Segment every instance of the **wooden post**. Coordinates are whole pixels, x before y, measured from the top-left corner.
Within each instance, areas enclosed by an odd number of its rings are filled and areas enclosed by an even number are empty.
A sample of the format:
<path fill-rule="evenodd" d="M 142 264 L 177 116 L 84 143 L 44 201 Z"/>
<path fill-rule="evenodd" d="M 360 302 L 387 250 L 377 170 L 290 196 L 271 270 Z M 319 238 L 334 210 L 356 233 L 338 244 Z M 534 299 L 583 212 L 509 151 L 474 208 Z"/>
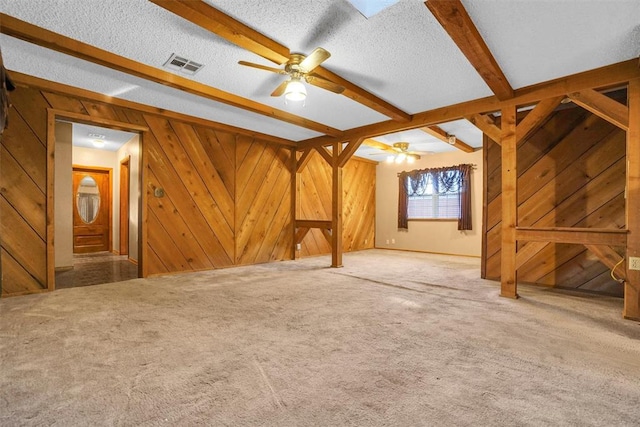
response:
<path fill-rule="evenodd" d="M 640 79 L 630 80 L 628 87 L 628 97 L 629 127 L 627 132 L 626 145 L 627 166 L 626 175 L 626 225 L 628 230 L 626 251 L 627 257 L 626 264 L 627 268 L 624 289 L 624 300 L 623 317 L 629 319 L 640 320 L 640 270 L 629 270 L 629 257 L 640 257 Z"/>
<path fill-rule="evenodd" d="M 516 149 L 517 145 L 516 134 L 516 106 L 509 106 L 502 109 L 501 129 L 502 188 L 501 261 L 501 297 L 518 298 L 517 291 L 516 256 L 517 197 L 517 161 Z"/>
<path fill-rule="evenodd" d="M 342 210 L 343 206 L 342 175 L 342 169 L 339 164 L 342 147 L 342 143 L 334 143 L 332 153 L 332 241 L 332 262 L 331 267 L 342 267 Z"/>

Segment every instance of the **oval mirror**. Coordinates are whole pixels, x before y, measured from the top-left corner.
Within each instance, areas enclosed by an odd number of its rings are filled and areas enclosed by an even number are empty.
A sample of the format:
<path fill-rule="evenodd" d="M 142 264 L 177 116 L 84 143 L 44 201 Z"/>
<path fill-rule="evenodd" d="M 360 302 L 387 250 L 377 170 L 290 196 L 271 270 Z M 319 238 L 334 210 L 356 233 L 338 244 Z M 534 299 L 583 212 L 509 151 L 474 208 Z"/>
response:
<path fill-rule="evenodd" d="M 100 195 L 97 183 L 93 177 L 85 176 L 80 182 L 77 190 L 76 199 L 76 206 L 80 217 L 85 223 L 90 224 L 96 220 L 100 206 Z"/>

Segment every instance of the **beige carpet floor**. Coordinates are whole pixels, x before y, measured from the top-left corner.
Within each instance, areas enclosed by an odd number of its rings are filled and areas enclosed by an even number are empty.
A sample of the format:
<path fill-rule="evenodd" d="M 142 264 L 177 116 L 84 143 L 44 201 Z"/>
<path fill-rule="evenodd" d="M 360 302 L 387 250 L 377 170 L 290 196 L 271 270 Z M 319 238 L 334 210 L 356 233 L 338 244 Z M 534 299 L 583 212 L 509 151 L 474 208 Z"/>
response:
<path fill-rule="evenodd" d="M 345 268 L 331 269 L 327 257 L 59 290 L 52 293 L 0 300 L 0 425 L 69 426 L 77 425 L 354 426 L 481 426 L 494 425 L 569 426 L 637 426 L 640 422 L 640 324 L 620 318 L 623 300 L 520 286 L 521 300 L 498 298 L 499 284 L 479 279 L 478 259 L 378 250 L 371 250 L 345 255 Z"/>

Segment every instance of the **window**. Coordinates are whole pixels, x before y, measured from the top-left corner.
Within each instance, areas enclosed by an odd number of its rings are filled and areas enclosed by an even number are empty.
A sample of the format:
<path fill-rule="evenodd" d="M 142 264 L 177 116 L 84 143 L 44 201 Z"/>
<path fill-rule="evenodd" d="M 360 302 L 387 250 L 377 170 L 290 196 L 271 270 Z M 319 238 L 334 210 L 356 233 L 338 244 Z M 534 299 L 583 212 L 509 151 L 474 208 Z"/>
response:
<path fill-rule="evenodd" d="M 437 182 L 435 184 L 430 179 L 423 194 L 408 195 L 408 202 L 407 215 L 408 219 L 458 219 L 460 214 L 460 198 L 459 185 L 443 193 L 439 193 Z M 407 189 L 411 184 L 409 181 L 411 178 L 407 176 Z M 456 181 L 459 181 L 459 177 L 455 177 Z"/>
<path fill-rule="evenodd" d="M 398 229 L 408 229 L 408 219 L 458 219 L 458 230 L 471 230 L 470 172 L 473 166 L 468 164 L 442 168 L 435 168 L 399 173 Z"/>

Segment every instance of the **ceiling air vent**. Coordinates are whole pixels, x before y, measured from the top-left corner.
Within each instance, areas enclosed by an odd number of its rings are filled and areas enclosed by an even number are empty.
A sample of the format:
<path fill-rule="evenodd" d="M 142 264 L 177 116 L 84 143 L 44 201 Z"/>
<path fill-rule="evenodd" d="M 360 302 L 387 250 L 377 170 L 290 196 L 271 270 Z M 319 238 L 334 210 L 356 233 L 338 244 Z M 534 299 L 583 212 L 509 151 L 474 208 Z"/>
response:
<path fill-rule="evenodd" d="M 204 65 L 185 58 L 180 56 L 178 56 L 174 53 L 164 64 L 163 66 L 172 70 L 177 71 L 184 74 L 193 75 L 197 73 L 201 69 L 205 66 Z"/>

